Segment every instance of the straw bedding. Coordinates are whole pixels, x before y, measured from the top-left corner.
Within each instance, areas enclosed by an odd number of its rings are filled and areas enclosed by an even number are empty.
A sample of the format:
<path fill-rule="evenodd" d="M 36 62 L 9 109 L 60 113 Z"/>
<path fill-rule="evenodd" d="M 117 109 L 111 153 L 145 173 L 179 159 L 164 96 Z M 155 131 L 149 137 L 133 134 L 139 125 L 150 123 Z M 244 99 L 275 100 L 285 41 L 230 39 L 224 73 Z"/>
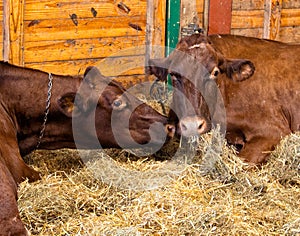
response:
<path fill-rule="evenodd" d="M 226 146 L 221 136 L 214 130 L 199 141 L 196 147 L 196 154 L 192 157 L 186 157 L 186 161 L 180 165 L 169 160 L 157 160 L 152 156 L 139 158 L 127 151 L 109 150 L 104 153 L 99 151 L 88 153 L 93 156 L 91 163 L 83 163 L 77 151 L 69 150 L 47 151 L 37 151 L 27 158 L 35 168 L 40 170 L 43 175 L 42 180 L 35 183 L 24 182 L 20 185 L 19 194 L 19 206 L 22 218 L 32 235 L 300 235 L 300 134 L 293 134 L 284 139 L 273 153 L 268 163 L 261 168 L 250 167 L 238 159 L 233 150 Z M 132 174 L 133 178 L 124 179 L 122 183 L 117 182 L 110 183 L 102 178 L 107 174 L 113 179 L 119 178 L 118 174 L 123 177 L 127 173 Z M 109 162 L 114 168 L 104 175 L 100 174 L 110 169 L 110 165 L 100 160 L 105 158 L 105 153 L 115 158 Z M 162 178 L 162 186 L 150 184 L 157 178 Z M 143 181 L 140 176 L 131 173 L 142 173 Z M 174 171 L 166 172 L 167 167 Z M 165 182 L 164 175 L 169 176 Z M 118 170 L 125 170 L 124 174 Z M 117 167 L 118 172 L 113 171 Z M 142 188 L 134 188 L 135 185 Z"/>
<path fill-rule="evenodd" d="M 234 150 L 226 145 L 225 141 L 216 129 L 191 143 L 187 143 L 180 148 L 176 145 L 166 146 L 159 154 L 142 157 L 138 157 L 138 151 L 121 150 L 91 151 L 80 152 L 73 150 L 37 151 L 25 158 L 27 162 L 42 173 L 42 179 L 34 183 L 23 182 L 20 186 L 18 203 L 22 219 L 31 235 L 197 235 L 300 235 L 300 133 L 285 137 L 272 154 L 268 163 L 260 168 L 247 165 L 236 156 Z M 176 155 L 175 162 L 168 154 Z M 80 157 L 89 157 L 88 161 Z"/>

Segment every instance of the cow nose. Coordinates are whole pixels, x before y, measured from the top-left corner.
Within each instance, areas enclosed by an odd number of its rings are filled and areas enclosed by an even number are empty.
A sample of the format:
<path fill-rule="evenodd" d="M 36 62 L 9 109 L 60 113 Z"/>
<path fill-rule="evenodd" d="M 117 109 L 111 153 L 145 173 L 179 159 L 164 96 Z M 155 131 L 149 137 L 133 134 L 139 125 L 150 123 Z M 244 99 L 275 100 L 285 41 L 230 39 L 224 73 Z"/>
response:
<path fill-rule="evenodd" d="M 202 134 L 206 132 L 207 128 L 207 121 L 204 119 L 197 116 L 193 116 L 191 117 L 185 117 L 181 119 L 179 123 L 179 127 L 181 131 L 181 135 L 186 137 L 197 136 Z"/>
<path fill-rule="evenodd" d="M 166 128 L 166 132 L 168 137 L 173 138 L 175 134 L 176 129 L 174 125 L 168 124 L 164 127 Z"/>

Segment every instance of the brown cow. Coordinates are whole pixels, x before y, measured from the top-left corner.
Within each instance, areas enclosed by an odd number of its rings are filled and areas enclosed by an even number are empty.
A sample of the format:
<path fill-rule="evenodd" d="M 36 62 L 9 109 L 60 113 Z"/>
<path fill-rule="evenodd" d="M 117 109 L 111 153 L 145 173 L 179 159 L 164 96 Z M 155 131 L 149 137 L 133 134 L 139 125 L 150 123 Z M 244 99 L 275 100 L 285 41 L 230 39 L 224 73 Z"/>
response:
<path fill-rule="evenodd" d="M 103 148 L 121 146 L 116 141 L 112 132 L 112 124 L 118 131 L 118 139 L 122 141 L 122 146 L 133 147 L 150 142 L 155 145 L 163 143 L 166 135 L 161 126 L 167 122 L 167 118 L 163 116 L 130 94 L 124 94 L 125 90 L 121 85 L 113 81 L 108 82 L 95 67 L 87 69 L 85 78 L 67 76 L 53 75 L 41 71 L 19 67 L 0 62 L 0 69 L 0 204 L 0 235 L 28 235 L 22 223 L 19 215 L 16 201 L 17 195 L 17 184 L 27 178 L 31 181 L 39 179 L 39 173 L 25 164 L 22 158 L 38 146 L 43 149 L 74 148 L 78 145 L 82 148 L 99 148 L 99 141 Z M 110 117 L 113 113 L 117 121 L 129 118 L 129 124 L 122 122 L 112 122 Z M 77 137 L 73 137 L 75 131 L 74 126 L 76 126 Z M 48 105 L 46 109 L 46 99 Z M 128 138 L 131 134 L 132 139 Z"/>
<path fill-rule="evenodd" d="M 174 88 L 173 107 L 178 110 L 176 119 L 174 112 L 170 114 L 170 119 L 177 123 L 177 133 L 184 136 L 199 135 L 208 131 L 211 127 L 211 123 L 221 123 L 226 120 L 226 137 L 229 143 L 236 146 L 241 158 L 251 163 L 262 163 L 266 161 L 270 153 L 283 136 L 300 129 L 300 114 L 298 110 L 300 106 L 300 73 L 298 69 L 300 62 L 300 45 L 290 44 L 248 37 L 228 35 L 219 35 L 207 36 L 196 34 L 182 39 L 178 44 L 175 51 L 167 58 L 150 61 L 149 73 L 153 73 L 162 80 L 166 80 L 166 74 L 171 73 Z M 223 105 L 226 110 L 221 110 Z"/>

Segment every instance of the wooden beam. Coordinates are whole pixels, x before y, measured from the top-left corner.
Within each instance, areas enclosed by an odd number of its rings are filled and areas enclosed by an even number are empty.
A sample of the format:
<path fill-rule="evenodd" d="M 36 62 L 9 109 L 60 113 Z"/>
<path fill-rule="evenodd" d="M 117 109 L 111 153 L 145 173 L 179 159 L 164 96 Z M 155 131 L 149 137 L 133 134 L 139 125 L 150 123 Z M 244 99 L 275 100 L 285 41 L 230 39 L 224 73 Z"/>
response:
<path fill-rule="evenodd" d="M 232 13 L 231 15 L 232 7 L 232 0 L 210 0 L 209 7 L 209 15 L 208 30 L 208 34 L 229 34 L 231 30 L 231 21 Z"/>
<path fill-rule="evenodd" d="M 23 29 L 24 21 L 23 23 L 24 9 L 24 0 L 4 0 L 3 28 L 4 29 L 3 56 L 4 60 L 16 65 L 24 65 L 23 56 Z"/>
<path fill-rule="evenodd" d="M 166 9 L 166 0 L 148 0 L 147 8 L 146 41 L 146 62 L 147 62 L 149 58 L 160 58 L 165 56 L 165 51 L 164 49 L 165 43 Z"/>
<path fill-rule="evenodd" d="M 200 25 L 199 24 L 199 19 L 198 15 L 197 8 L 196 0 L 181 0 L 181 6 L 180 25 L 182 30 L 182 27 L 185 27 L 192 23 Z"/>
<path fill-rule="evenodd" d="M 204 0 L 203 15 L 203 29 L 205 34 L 208 34 L 209 17 L 209 4 L 210 0 Z"/>
<path fill-rule="evenodd" d="M 7 62 L 9 61 L 10 51 L 10 42 L 9 29 L 10 9 L 9 10 L 10 3 L 9 5 L 10 1 L 8 0 L 4 0 L 3 3 L 3 60 Z"/>
<path fill-rule="evenodd" d="M 280 29 L 281 21 L 281 20 L 282 0 L 265 0 L 265 6 L 264 21 L 264 25 L 263 38 L 275 40 L 278 35 Z"/>

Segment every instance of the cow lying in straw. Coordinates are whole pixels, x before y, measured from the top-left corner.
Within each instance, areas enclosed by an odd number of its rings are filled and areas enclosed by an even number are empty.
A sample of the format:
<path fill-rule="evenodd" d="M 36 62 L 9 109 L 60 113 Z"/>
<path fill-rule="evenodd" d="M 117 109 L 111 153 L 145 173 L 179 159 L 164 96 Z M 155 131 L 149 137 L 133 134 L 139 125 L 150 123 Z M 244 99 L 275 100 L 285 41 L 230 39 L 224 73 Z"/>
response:
<path fill-rule="evenodd" d="M 43 149 L 76 148 L 100 148 L 99 141 L 103 148 L 112 147 L 119 147 L 112 130 L 111 116 L 113 112 L 117 121 L 129 119 L 128 126 L 123 122 L 115 122 L 114 127 L 118 132 L 118 140 L 126 147 L 133 147 L 150 142 L 154 145 L 163 143 L 166 136 L 163 126 L 167 123 L 167 119 L 156 111 L 130 94 L 124 94 L 124 88 L 114 81 L 109 81 L 95 68 L 87 68 L 84 78 L 68 76 L 53 75 L 40 71 L 18 67 L 2 62 L 0 66 L 0 150 L 0 235 L 24 235 L 28 234 L 20 218 L 17 206 L 17 187 L 20 182 L 27 178 L 31 181 L 39 180 L 39 173 L 25 164 L 22 157 L 38 147 Z M 74 126 L 77 130 L 76 138 L 74 132 Z"/>

